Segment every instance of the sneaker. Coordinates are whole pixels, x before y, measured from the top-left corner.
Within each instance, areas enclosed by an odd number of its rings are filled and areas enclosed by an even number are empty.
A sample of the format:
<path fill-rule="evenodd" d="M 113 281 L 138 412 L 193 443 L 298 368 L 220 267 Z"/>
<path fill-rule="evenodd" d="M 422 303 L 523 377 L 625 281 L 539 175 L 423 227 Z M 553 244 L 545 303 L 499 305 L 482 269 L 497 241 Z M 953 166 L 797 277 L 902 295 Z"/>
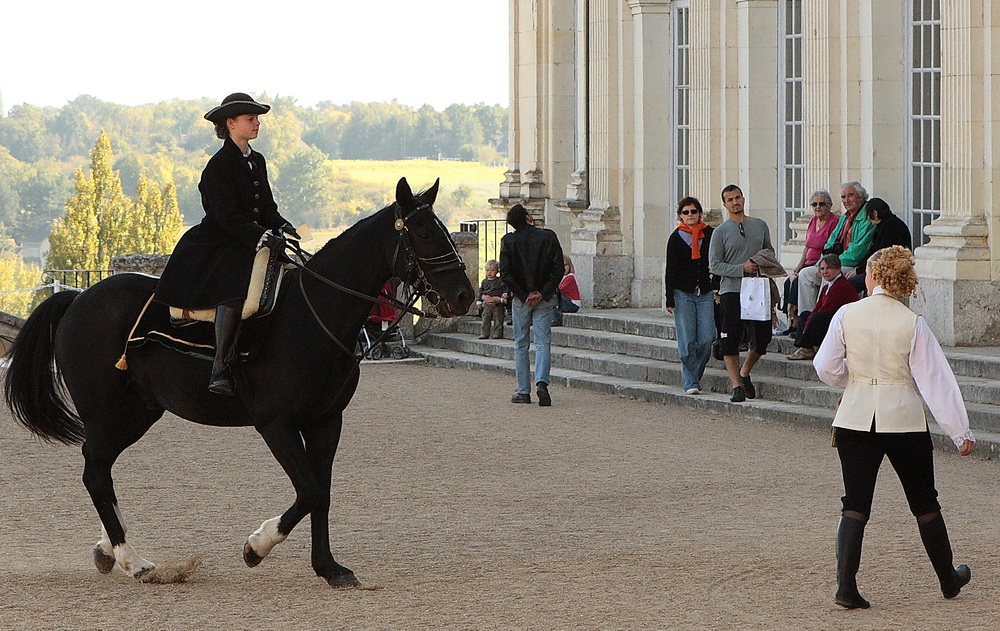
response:
<path fill-rule="evenodd" d="M 796 349 L 796 351 L 788 355 L 787 359 L 792 361 L 799 360 L 806 360 L 813 359 L 817 353 L 811 348 L 800 347 Z"/>
<path fill-rule="evenodd" d="M 730 398 L 731 402 L 737 403 L 745 401 L 747 397 L 742 386 L 737 386 L 733 388 L 731 399 Z"/>
<path fill-rule="evenodd" d="M 751 380 L 750 375 L 746 376 L 741 376 L 742 385 L 746 398 L 752 399 L 756 399 L 756 390 L 754 385 Z"/>
<path fill-rule="evenodd" d="M 511 398 L 511 403 L 527 404 L 531 404 L 531 399 L 529 394 L 525 393 L 515 393 Z"/>
<path fill-rule="evenodd" d="M 538 406 L 551 406 L 551 398 L 548 391 L 546 383 L 542 382 L 537 382 L 537 388 L 536 393 L 538 397 Z"/>
<path fill-rule="evenodd" d="M 700 389 L 696 387 L 692 387 L 685 390 L 686 394 L 693 395 L 697 395 L 701 393 Z"/>

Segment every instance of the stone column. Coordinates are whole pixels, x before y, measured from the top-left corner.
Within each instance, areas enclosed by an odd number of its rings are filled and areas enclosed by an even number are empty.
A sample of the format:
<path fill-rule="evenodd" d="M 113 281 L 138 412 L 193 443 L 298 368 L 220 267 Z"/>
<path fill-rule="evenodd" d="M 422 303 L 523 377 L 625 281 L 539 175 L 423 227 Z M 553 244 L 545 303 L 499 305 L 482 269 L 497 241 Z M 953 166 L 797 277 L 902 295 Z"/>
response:
<path fill-rule="evenodd" d="M 634 53 L 633 87 L 635 128 L 633 189 L 635 193 L 633 217 L 634 255 L 631 303 L 638 307 L 661 306 L 663 301 L 663 276 L 666 240 L 674 225 L 671 201 L 667 198 L 673 188 L 669 185 L 672 174 L 672 124 L 676 115 L 672 90 L 673 29 L 669 0 L 628 0 L 633 19 Z"/>
<path fill-rule="evenodd" d="M 509 169 L 500 188 L 500 197 L 490 200 L 495 211 L 503 213 L 516 203 L 521 203 L 529 211 L 536 225 L 553 227 L 561 221 L 558 213 L 547 213 L 547 203 L 553 191 L 566 186 L 574 170 L 574 103 L 573 93 L 574 25 L 573 5 L 563 0 L 514 0 L 511 4 L 511 88 Z"/>
<path fill-rule="evenodd" d="M 589 0 L 587 63 L 581 71 L 588 72 L 588 127 L 590 131 L 587 178 L 590 193 L 588 206 L 572 205 L 566 209 L 572 217 L 572 250 L 577 277 L 582 289 L 584 305 L 605 308 L 631 306 L 632 257 L 625 247 L 621 223 L 622 177 L 623 168 L 622 153 L 623 113 L 621 108 L 623 72 L 621 32 L 623 21 L 620 3 L 614 0 Z M 589 287 L 590 301 L 586 300 Z"/>
<path fill-rule="evenodd" d="M 992 6 L 990 0 L 970 0 L 966 2 L 942 2 L 941 47 L 942 51 L 941 116 L 941 216 L 925 230 L 931 241 L 916 250 L 915 256 L 920 283 L 912 307 L 924 316 L 943 345 L 996 345 L 1000 340 L 1000 292 L 996 282 L 1000 273 L 1000 246 L 991 235 L 1000 233 L 1000 216 L 995 208 L 1000 196 L 1000 170 L 991 160 L 998 150 L 997 113 L 1000 109 L 1000 90 L 994 90 L 994 29 L 991 24 Z"/>
<path fill-rule="evenodd" d="M 777 219 L 775 209 L 777 205 L 777 156 L 775 140 L 778 136 L 777 115 L 777 49 L 777 0 L 736 0 L 739 41 L 738 76 L 739 121 L 738 130 L 738 184 L 746 195 L 748 214 L 765 220 L 769 225 L 773 240 L 777 235 Z"/>

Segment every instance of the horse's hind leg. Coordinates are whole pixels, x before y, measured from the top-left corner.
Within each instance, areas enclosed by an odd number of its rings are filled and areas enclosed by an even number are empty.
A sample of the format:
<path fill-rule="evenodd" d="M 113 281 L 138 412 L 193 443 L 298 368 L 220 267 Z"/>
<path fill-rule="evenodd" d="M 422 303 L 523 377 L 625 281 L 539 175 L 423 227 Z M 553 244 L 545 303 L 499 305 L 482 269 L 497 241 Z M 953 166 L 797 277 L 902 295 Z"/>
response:
<path fill-rule="evenodd" d="M 94 559 L 97 569 L 103 573 L 110 572 L 116 563 L 128 575 L 134 578 L 142 578 L 154 568 L 154 564 L 142 558 L 125 539 L 126 529 L 115 493 L 111 470 L 114 463 L 123 451 L 138 440 L 161 415 L 162 411 L 149 410 L 139 406 L 122 405 L 118 413 L 84 416 L 88 437 L 82 448 L 85 461 L 83 480 L 102 523 L 102 536 L 94 550 Z M 133 411 L 126 422 L 121 422 L 123 409 Z"/>

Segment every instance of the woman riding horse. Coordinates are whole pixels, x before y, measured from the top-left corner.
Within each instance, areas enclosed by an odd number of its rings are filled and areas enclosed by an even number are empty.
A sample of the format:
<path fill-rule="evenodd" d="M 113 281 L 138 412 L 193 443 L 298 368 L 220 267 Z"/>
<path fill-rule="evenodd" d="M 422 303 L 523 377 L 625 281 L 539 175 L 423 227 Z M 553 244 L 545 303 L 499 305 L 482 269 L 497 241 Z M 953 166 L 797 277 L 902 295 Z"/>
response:
<path fill-rule="evenodd" d="M 215 393 L 234 395 L 234 385 L 228 365 L 231 361 L 250 280 L 255 252 L 263 246 L 282 248 L 281 232 L 300 238 L 291 224 L 279 214 L 268 180 L 264 156 L 251 148 L 249 141 L 257 138 L 260 125 L 259 116 L 270 111 L 270 105 L 258 103 L 245 93 L 234 93 L 226 97 L 221 104 L 205 114 L 204 118 L 214 123 L 217 137 L 224 140 L 223 147 L 208 161 L 199 185 L 205 215 L 201 222 L 186 232 L 178 242 L 161 277 L 155 296 L 156 301 L 175 307 L 193 310 L 215 309 L 215 356 L 209 390 Z"/>
<path fill-rule="evenodd" d="M 257 332 L 251 355 L 231 368 L 240 390 L 238 397 L 218 397 L 203 388 L 210 367 L 204 359 L 155 342 L 128 347 L 124 371 L 115 366 L 141 312 L 170 329 L 165 306 L 149 303 L 158 279 L 142 274 L 115 274 L 83 292 L 60 291 L 39 305 L 25 322 L 9 354 L 9 367 L 3 377 L 6 400 L 16 419 L 39 437 L 69 444 L 83 444 L 84 481 L 103 526 L 93 557 L 99 572 L 110 572 L 116 565 L 131 577 L 146 581 L 158 581 L 156 568 L 127 541 L 111 470 L 119 455 L 142 437 L 167 410 L 184 419 L 211 426 L 254 426 L 290 479 L 295 492 L 294 502 L 281 514 L 265 521 L 248 537 L 242 553 L 247 566 L 257 566 L 306 516 L 311 519 L 312 569 L 335 588 L 359 584 L 352 571 L 335 561 L 328 541 L 332 466 L 341 434 L 344 412 L 358 385 L 360 359 L 352 350 L 385 282 L 393 277 L 444 318 L 465 314 L 475 294 L 465 268 L 447 230 L 432 210 L 439 184 L 415 196 L 404 178 L 399 180 L 395 203 L 358 222 L 311 257 L 302 269 L 289 271 L 264 333 Z M 182 532 L 181 542 L 193 536 Z"/>

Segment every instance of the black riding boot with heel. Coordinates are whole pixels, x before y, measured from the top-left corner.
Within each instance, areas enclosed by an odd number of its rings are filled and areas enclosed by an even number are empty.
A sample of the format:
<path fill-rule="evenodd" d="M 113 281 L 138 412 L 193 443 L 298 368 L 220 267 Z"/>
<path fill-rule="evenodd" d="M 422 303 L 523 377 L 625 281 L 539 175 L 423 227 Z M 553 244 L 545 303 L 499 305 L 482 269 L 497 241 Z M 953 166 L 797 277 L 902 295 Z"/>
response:
<path fill-rule="evenodd" d="M 231 395 L 235 395 L 235 388 L 229 365 L 235 352 L 234 347 L 241 321 L 242 308 L 229 303 L 222 303 L 217 308 L 215 322 L 215 336 L 216 350 L 209 389 L 212 393 Z"/>
<path fill-rule="evenodd" d="M 939 579 L 942 592 L 946 599 L 951 599 L 958 595 L 962 587 L 969 583 L 971 579 L 971 569 L 966 565 L 953 566 L 953 554 L 945 523 L 939 511 L 929 521 L 921 521 L 925 516 L 921 516 L 917 521 L 921 539 L 935 571 Z"/>
<path fill-rule="evenodd" d="M 859 594 L 855 576 L 859 571 L 863 538 L 866 522 L 852 517 L 842 516 L 838 531 L 836 550 L 837 556 L 837 572 L 838 588 L 835 598 L 835 603 L 848 609 L 859 608 L 870 608 L 870 603 Z"/>

